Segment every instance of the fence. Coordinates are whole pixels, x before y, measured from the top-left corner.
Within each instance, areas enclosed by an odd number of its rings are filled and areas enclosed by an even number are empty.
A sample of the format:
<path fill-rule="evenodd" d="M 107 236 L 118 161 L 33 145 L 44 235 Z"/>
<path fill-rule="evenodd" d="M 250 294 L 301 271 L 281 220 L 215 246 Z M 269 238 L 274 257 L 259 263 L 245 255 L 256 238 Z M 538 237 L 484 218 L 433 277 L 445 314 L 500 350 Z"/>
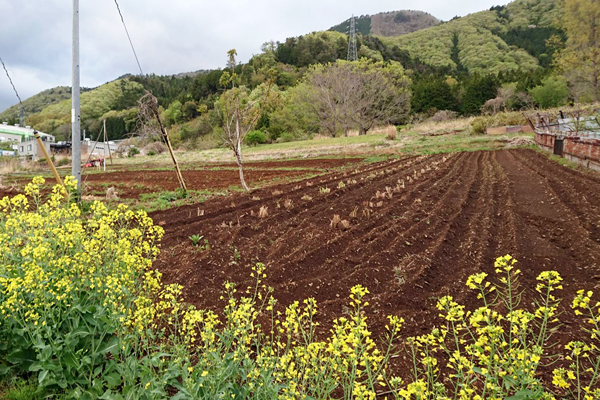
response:
<path fill-rule="evenodd" d="M 600 139 L 577 136 L 567 136 L 554 133 L 535 132 L 535 142 L 544 149 L 590 168 L 600 171 Z"/>

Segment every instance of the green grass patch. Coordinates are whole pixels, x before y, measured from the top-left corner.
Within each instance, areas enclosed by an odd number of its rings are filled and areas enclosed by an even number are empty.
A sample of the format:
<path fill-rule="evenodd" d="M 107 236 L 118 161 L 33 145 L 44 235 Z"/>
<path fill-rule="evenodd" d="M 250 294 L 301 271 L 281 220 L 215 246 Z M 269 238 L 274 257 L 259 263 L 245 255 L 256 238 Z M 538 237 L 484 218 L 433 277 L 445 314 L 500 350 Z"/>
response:
<path fill-rule="evenodd" d="M 32 378 L 26 379 L 12 376 L 10 377 L 4 377 L 2 381 L 0 381 L 0 399 L 9 400 L 36 400 L 48 397 L 47 391 L 40 387 L 38 385 L 37 379 Z M 54 396 L 51 398 L 60 398 L 55 396 Z"/>
<path fill-rule="evenodd" d="M 132 203 L 133 208 L 146 210 L 148 212 L 159 210 L 163 210 L 188 204 L 202 203 L 209 197 L 219 193 L 207 190 L 189 190 L 185 193 L 180 189 L 172 191 L 167 191 L 146 193 L 140 194 L 139 199 L 133 202 Z"/>

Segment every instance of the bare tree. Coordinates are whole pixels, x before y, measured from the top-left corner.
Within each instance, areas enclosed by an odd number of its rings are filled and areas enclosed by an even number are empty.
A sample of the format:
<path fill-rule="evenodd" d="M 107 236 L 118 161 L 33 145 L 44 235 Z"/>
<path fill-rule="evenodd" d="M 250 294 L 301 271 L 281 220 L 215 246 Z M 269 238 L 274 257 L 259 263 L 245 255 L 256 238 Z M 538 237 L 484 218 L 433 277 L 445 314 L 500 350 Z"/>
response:
<path fill-rule="evenodd" d="M 321 126 L 333 136 L 340 125 L 346 137 L 353 124 L 352 117 L 355 112 L 353 98 L 360 87 L 361 83 L 356 74 L 351 67 L 350 63 L 339 63 L 323 65 L 319 64 L 312 66 L 306 78 L 306 82 L 309 90 L 306 91 L 304 100 L 311 104 L 311 108 L 318 114 Z"/>
<path fill-rule="evenodd" d="M 224 87 L 231 87 L 221 95 L 215 104 L 215 110 L 221 121 L 223 131 L 221 137 L 228 148 L 233 151 L 238 166 L 241 185 L 246 191 L 250 190 L 245 180 L 243 167 L 242 144 L 248 133 L 256 124 L 269 99 L 269 95 L 273 80 L 269 79 L 266 84 L 260 86 L 252 92 L 246 87 L 239 84 L 239 78 L 235 72 L 236 63 L 235 58 L 237 51 L 233 49 L 228 52 L 228 68 L 231 72 L 227 71 L 222 74 L 220 83 Z"/>
<path fill-rule="evenodd" d="M 141 136 L 151 137 L 158 132 L 167 147 L 176 171 L 176 174 L 182 190 L 187 193 L 187 188 L 174 152 L 166 129 L 161 121 L 157 99 L 153 94 L 146 90 L 146 94 L 138 100 L 138 129 Z"/>
<path fill-rule="evenodd" d="M 366 59 L 362 59 L 351 64 L 359 83 L 359 88 L 352 98 L 353 104 L 353 119 L 359 130 L 359 135 L 364 135 L 375 126 L 389 123 L 400 119 L 408 114 L 410 107 L 410 80 L 404 75 L 404 71 L 400 63 L 394 62 L 385 63 L 381 62 L 374 62 Z"/>
<path fill-rule="evenodd" d="M 340 127 L 346 137 L 350 129 L 358 128 L 361 134 L 365 134 L 372 128 L 377 125 L 388 123 L 393 119 L 402 117 L 408 113 L 410 100 L 409 81 L 406 77 L 400 64 L 377 62 L 364 59 L 355 62 L 339 61 L 333 64 L 312 66 L 303 83 L 307 86 L 303 92 L 303 102 L 309 105 L 313 112 L 317 114 L 322 128 L 333 135 Z"/>

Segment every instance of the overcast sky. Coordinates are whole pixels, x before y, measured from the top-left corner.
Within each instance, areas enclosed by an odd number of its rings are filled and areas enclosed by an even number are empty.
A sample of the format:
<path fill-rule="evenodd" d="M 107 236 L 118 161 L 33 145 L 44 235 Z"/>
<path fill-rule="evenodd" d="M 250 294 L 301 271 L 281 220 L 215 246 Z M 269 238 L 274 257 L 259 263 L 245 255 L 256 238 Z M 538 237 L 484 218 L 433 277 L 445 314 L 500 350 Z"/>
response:
<path fill-rule="evenodd" d="M 327 29 L 347 19 L 351 16 L 406 9 L 426 11 L 443 20 L 489 8 L 494 5 L 507 4 L 506 0 L 285 0 L 231 0 L 227 1 L 175 0 L 118 0 L 139 58 L 144 73 L 168 74 L 224 67 L 227 51 L 232 48 L 238 49 L 239 61 L 246 62 L 254 54 L 260 53 L 261 44 L 269 40 L 282 41 L 289 37 Z M 0 53 L 23 100 L 45 89 L 62 85 L 71 86 L 71 40 L 72 2 L 67 0 L 0 0 Z M 114 79 L 126 73 L 137 73 L 137 67 L 113 0 L 85 0 L 80 3 L 81 86 L 94 87 Z M 4 72 L 0 70 L 0 111 L 17 102 Z"/>

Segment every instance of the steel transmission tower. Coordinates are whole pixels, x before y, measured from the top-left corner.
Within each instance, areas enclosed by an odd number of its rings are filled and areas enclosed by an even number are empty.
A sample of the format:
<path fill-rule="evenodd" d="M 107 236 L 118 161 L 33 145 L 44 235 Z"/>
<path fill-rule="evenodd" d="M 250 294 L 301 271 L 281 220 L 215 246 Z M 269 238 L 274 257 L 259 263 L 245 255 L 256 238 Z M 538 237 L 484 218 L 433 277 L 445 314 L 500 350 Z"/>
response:
<path fill-rule="evenodd" d="M 355 17 L 353 15 L 350 21 L 349 38 L 348 55 L 347 57 L 348 61 L 354 61 L 358 60 L 357 52 L 356 35 Z"/>

